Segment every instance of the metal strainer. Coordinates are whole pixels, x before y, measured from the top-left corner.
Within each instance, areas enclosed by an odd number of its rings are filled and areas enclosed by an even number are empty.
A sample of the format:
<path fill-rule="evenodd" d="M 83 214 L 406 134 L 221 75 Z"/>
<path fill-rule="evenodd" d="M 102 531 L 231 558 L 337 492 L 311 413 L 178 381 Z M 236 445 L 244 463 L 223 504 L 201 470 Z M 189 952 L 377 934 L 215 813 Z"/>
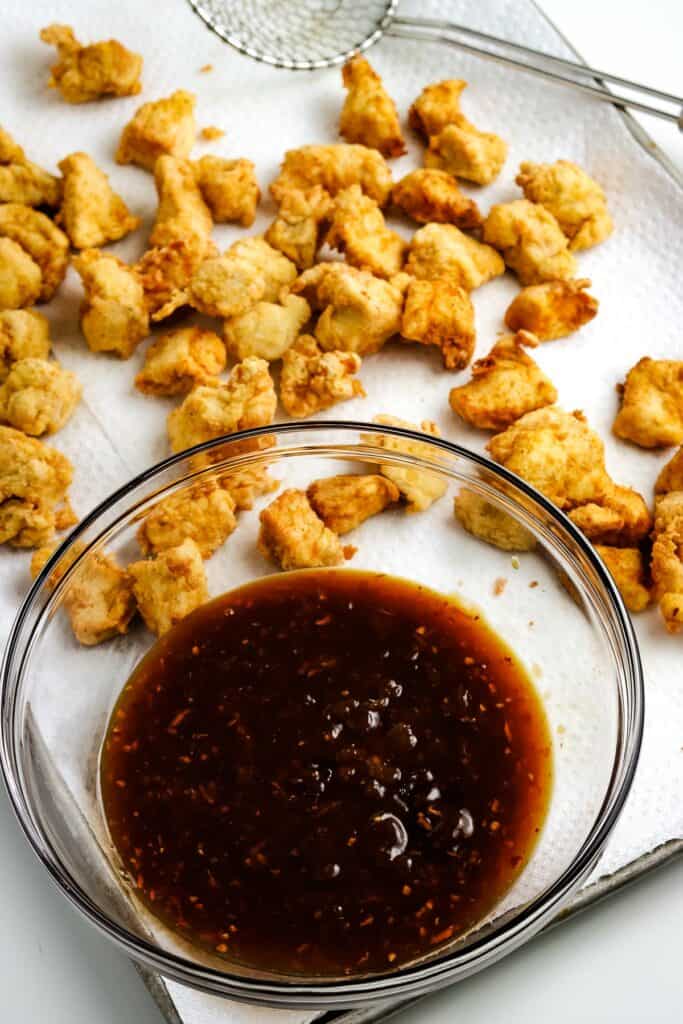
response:
<path fill-rule="evenodd" d="M 453 23 L 434 19 L 397 17 L 398 0 L 188 0 L 192 8 L 218 36 L 245 55 L 268 64 L 292 70 L 316 70 L 343 63 L 353 54 L 368 49 L 384 35 L 448 43 L 460 49 L 570 86 L 620 107 L 630 107 L 674 122 L 683 131 L 683 98 L 658 90 Z M 615 93 L 602 86 L 604 82 L 635 93 L 633 97 Z M 665 104 L 674 105 L 674 110 L 667 109 Z"/>

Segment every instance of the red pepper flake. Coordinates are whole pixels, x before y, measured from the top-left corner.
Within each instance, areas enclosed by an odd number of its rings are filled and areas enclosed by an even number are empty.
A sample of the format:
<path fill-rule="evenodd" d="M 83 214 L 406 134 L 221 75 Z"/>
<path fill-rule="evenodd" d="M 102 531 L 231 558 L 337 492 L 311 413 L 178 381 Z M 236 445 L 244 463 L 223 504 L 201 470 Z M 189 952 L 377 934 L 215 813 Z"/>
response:
<path fill-rule="evenodd" d="M 191 709 L 187 708 L 175 715 L 168 727 L 167 730 L 170 734 L 176 731 L 178 725 L 180 725 L 185 718 L 191 713 Z"/>
<path fill-rule="evenodd" d="M 436 945 L 452 937 L 455 928 L 452 925 L 433 935 L 430 941 L 430 945 Z"/>
<path fill-rule="evenodd" d="M 406 884 L 404 884 L 401 891 L 404 896 L 406 896 L 411 895 L 412 891 L 412 889 L 410 885 Z"/>
<path fill-rule="evenodd" d="M 314 621 L 316 626 L 321 626 L 329 624 L 332 620 L 332 616 L 328 612 L 328 614 Z"/>
<path fill-rule="evenodd" d="M 215 946 L 215 949 L 217 952 L 222 954 L 228 952 L 228 947 L 226 943 L 222 942 Z"/>
<path fill-rule="evenodd" d="M 397 958 L 397 954 L 394 952 L 389 952 L 387 955 L 387 960 L 391 963 L 393 963 Z"/>
<path fill-rule="evenodd" d="M 366 927 L 374 923 L 374 916 L 370 914 L 365 917 L 360 923 L 360 928 Z"/>

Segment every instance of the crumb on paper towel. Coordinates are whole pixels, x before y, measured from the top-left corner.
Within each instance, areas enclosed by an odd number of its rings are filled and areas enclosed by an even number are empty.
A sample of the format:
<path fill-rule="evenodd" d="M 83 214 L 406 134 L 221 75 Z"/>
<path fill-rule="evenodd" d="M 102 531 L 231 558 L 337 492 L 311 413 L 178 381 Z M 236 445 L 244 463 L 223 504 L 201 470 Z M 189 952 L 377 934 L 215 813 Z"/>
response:
<path fill-rule="evenodd" d="M 212 71 L 214 66 L 210 63 L 208 63 L 204 65 L 199 69 L 201 73 L 207 73 Z"/>
<path fill-rule="evenodd" d="M 504 591 L 507 585 L 507 579 L 503 577 L 498 577 L 494 582 L 493 588 L 493 592 L 494 596 L 500 596 Z"/>
<path fill-rule="evenodd" d="M 226 134 L 224 130 L 214 125 L 210 125 L 201 129 L 200 135 L 203 140 L 209 141 L 216 140 L 223 137 Z"/>

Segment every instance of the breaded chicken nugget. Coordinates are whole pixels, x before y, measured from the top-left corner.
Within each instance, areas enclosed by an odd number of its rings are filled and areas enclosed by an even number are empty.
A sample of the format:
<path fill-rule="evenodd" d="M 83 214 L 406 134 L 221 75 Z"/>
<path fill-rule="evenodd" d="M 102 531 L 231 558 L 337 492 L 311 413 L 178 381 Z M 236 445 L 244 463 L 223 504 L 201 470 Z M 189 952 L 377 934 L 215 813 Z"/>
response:
<path fill-rule="evenodd" d="M 399 500 L 400 492 L 394 483 L 382 475 L 374 474 L 344 474 L 316 480 L 307 488 L 307 497 L 316 514 L 322 519 L 326 526 L 339 535 L 343 535 L 356 528 L 369 518 L 379 513 Z"/>
<path fill-rule="evenodd" d="M 306 191 L 295 189 L 282 194 L 277 216 L 265 233 L 265 240 L 295 263 L 298 269 L 303 270 L 313 266 L 323 233 L 326 229 L 333 206 L 333 200 L 324 189 L 318 185 Z"/>
<path fill-rule="evenodd" d="M 602 545 L 596 545 L 596 550 L 609 570 L 620 592 L 628 610 L 635 613 L 644 610 L 649 604 L 651 600 L 651 594 L 647 579 L 645 558 L 638 548 L 619 548 Z"/>
<path fill-rule="evenodd" d="M 456 518 L 467 532 L 505 551 L 528 551 L 535 549 L 536 541 L 532 534 L 506 511 L 467 488 L 463 488 L 454 499 L 454 513 Z"/>
<path fill-rule="evenodd" d="M 655 485 L 655 495 L 664 494 L 673 491 L 683 491 L 683 445 L 662 469 L 657 478 Z"/>
<path fill-rule="evenodd" d="M 64 425 L 72 414 L 81 398 L 82 386 L 76 375 L 52 362 L 39 358 L 25 358 L 14 363 L 0 388 L 0 421 L 33 436 L 54 433 Z"/>
<path fill-rule="evenodd" d="M 229 318 L 244 313 L 259 301 L 273 302 L 277 301 L 283 288 L 290 285 L 295 280 L 297 272 L 294 264 L 260 237 L 253 237 L 236 242 L 221 256 L 209 259 L 203 262 L 191 280 L 187 293 L 188 302 L 199 311 L 208 315 Z"/>
<path fill-rule="evenodd" d="M 137 533 L 138 542 L 144 554 L 156 554 L 179 545 L 189 537 L 197 544 L 202 558 L 207 559 L 224 543 L 236 527 L 235 503 L 229 491 L 219 486 L 215 480 L 198 482 L 190 487 L 159 502 L 145 517 Z"/>
<path fill-rule="evenodd" d="M 424 156 L 425 167 L 444 171 L 456 178 L 460 178 L 482 185 L 489 184 L 499 175 L 507 156 L 507 143 L 494 133 L 481 132 L 461 114 L 456 120 L 448 124 L 437 134 L 430 137 L 429 147 Z"/>
<path fill-rule="evenodd" d="M 536 337 L 524 331 L 500 337 L 487 356 L 476 361 L 472 367 L 472 379 L 467 383 L 450 391 L 449 400 L 452 410 L 467 422 L 480 429 L 502 430 L 526 413 L 554 403 L 557 399 L 557 391 L 549 379 L 526 353 L 524 346 L 536 346 Z"/>
<path fill-rule="evenodd" d="M 656 360 L 644 356 L 628 373 L 624 384 L 618 387 L 621 397 L 621 407 L 612 426 L 615 435 L 646 448 L 665 447 L 683 442 L 683 360 Z"/>
<path fill-rule="evenodd" d="M 259 302 L 245 313 L 226 321 L 224 331 L 225 342 L 229 352 L 240 361 L 251 355 L 271 362 L 281 358 L 297 338 L 301 330 L 310 318 L 311 312 L 307 301 L 300 296 L 289 294 L 282 298 L 281 303 Z"/>
<path fill-rule="evenodd" d="M 379 150 L 386 157 L 397 157 L 406 152 L 396 106 L 384 87 L 382 80 L 363 56 L 357 55 L 346 62 L 342 69 L 342 80 L 347 94 L 340 116 L 340 134 L 350 143 L 356 143 Z"/>
<path fill-rule="evenodd" d="M 183 159 L 188 156 L 196 138 L 196 125 L 194 113 L 196 96 L 184 90 L 178 90 L 169 96 L 156 101 L 143 104 L 124 128 L 116 154 L 116 161 L 121 164 L 134 163 L 153 172 L 158 157 L 168 155 Z"/>
<path fill-rule="evenodd" d="M 338 193 L 333 207 L 331 225 L 326 237 L 326 243 L 345 255 L 346 261 L 351 265 L 385 278 L 390 278 L 401 270 L 407 244 L 401 236 L 387 227 L 381 210 L 375 201 L 364 195 L 357 184 Z"/>
<path fill-rule="evenodd" d="M 135 379 L 135 385 L 142 393 L 158 396 L 169 396 L 189 393 L 195 385 L 212 383 L 220 372 L 226 368 L 226 346 L 214 332 L 193 325 L 168 332 L 158 337 L 147 350 L 144 366 Z"/>
<path fill-rule="evenodd" d="M 287 151 L 278 176 L 269 188 L 275 202 L 280 202 L 287 192 L 294 190 L 306 191 L 318 185 L 333 196 L 354 184 L 358 184 L 364 193 L 377 202 L 380 206 L 384 206 L 390 196 L 392 185 L 391 173 L 384 159 L 378 151 L 361 145 L 334 144 L 330 145 L 310 145 Z"/>
<path fill-rule="evenodd" d="M 438 135 L 447 125 L 456 121 L 461 116 L 460 101 L 461 92 L 467 87 L 467 82 L 463 80 L 452 79 L 438 82 L 424 88 L 409 110 L 409 122 L 412 128 L 427 141 L 430 136 Z"/>
<path fill-rule="evenodd" d="M 474 349 L 475 339 L 474 308 L 468 293 L 465 289 L 444 279 L 430 280 L 411 280 L 406 291 L 401 327 L 401 335 L 405 340 L 418 342 L 424 345 L 436 345 L 441 349 L 444 366 L 448 369 L 462 369 L 470 360 Z"/>
<path fill-rule="evenodd" d="M 51 68 L 50 86 L 58 88 L 67 102 L 76 104 L 98 99 L 104 96 L 128 96 L 137 94 L 141 91 L 140 77 L 143 61 L 141 56 L 129 50 L 116 40 L 103 41 L 81 47 L 70 26 L 53 24 L 40 31 L 41 41 L 58 48 L 58 63 Z"/>
<path fill-rule="evenodd" d="M 31 206 L 46 206 L 55 207 L 59 204 L 61 196 L 61 182 L 57 178 L 26 158 L 24 151 L 5 130 L 0 127 L 0 202 L 11 202 Z"/>
<path fill-rule="evenodd" d="M 668 632 L 674 634 L 683 631 L 683 491 L 673 491 L 657 499 L 651 565 L 654 597 L 657 601 Z"/>
<path fill-rule="evenodd" d="M 168 417 L 168 431 L 172 452 L 178 452 L 223 435 L 272 423 L 277 403 L 273 382 L 266 361 L 250 357 L 234 366 L 228 384 L 212 386 L 198 385 Z"/>
<path fill-rule="evenodd" d="M 186 300 L 186 292 L 190 282 L 202 261 L 216 255 L 217 251 L 214 245 L 195 238 L 191 243 L 185 240 L 174 241 L 167 245 L 149 249 L 133 267 L 141 282 L 144 291 L 145 305 L 153 320 L 162 320 Z"/>
<path fill-rule="evenodd" d="M 505 269 L 504 261 L 495 249 L 466 235 L 452 224 L 430 224 L 419 229 L 412 238 L 405 268 L 406 272 L 417 278 L 429 280 L 443 278 L 470 291 L 491 279 L 503 274 Z"/>
<path fill-rule="evenodd" d="M 132 582 L 132 589 L 141 615 L 148 629 L 160 637 L 182 619 L 208 600 L 206 575 L 200 550 L 194 540 L 187 538 L 178 545 L 164 550 L 155 558 L 139 561 L 128 566 L 128 574 Z"/>
<path fill-rule="evenodd" d="M 98 247 L 120 239 L 140 225 L 140 218 L 133 216 L 123 200 L 111 187 L 108 177 L 85 152 L 76 152 L 64 158 L 58 165 L 63 175 L 63 200 L 57 220 L 63 227 L 74 247 L 80 249 Z"/>
<path fill-rule="evenodd" d="M 337 534 L 328 528 L 312 509 L 305 492 L 288 488 L 260 513 L 260 530 L 258 540 L 258 549 L 264 557 L 279 565 L 281 569 L 287 570 L 339 565 L 345 560 L 345 552 Z"/>
<path fill-rule="evenodd" d="M 605 194 L 599 185 L 574 163 L 566 160 L 559 160 L 552 164 L 522 163 L 515 182 L 521 186 L 526 198 L 541 205 L 553 215 L 570 241 L 569 248 L 574 251 L 589 248 L 609 237 L 613 230 L 613 223 L 607 207 Z"/>
<path fill-rule="evenodd" d="M 10 239 L 22 248 L 40 268 L 41 278 L 39 301 L 48 301 L 52 296 L 64 278 L 67 269 L 69 250 L 69 239 L 49 218 L 39 211 L 25 205 L 14 203 L 0 204 L 0 237 Z"/>
<path fill-rule="evenodd" d="M 92 248 L 73 258 L 73 265 L 81 277 L 85 293 L 85 297 L 81 310 L 81 328 L 90 349 L 95 352 L 114 352 L 122 358 L 129 358 L 139 342 L 149 334 L 149 323 L 142 285 L 134 269 L 113 256 Z"/>
<path fill-rule="evenodd" d="M 392 283 L 380 279 L 366 271 L 359 270 L 342 263 L 322 263 L 304 272 L 292 286 L 292 292 L 305 295 L 312 308 L 322 311 L 315 328 L 315 337 L 323 349 L 354 352 L 363 355 L 378 351 L 386 341 L 400 331 L 403 302 L 403 292 Z"/>
<path fill-rule="evenodd" d="M 234 501 L 236 510 L 250 510 L 256 498 L 277 489 L 279 482 L 270 477 L 267 466 L 261 465 L 253 465 L 234 470 L 222 475 L 219 482 L 221 487 L 227 490 Z"/>
<path fill-rule="evenodd" d="M 481 226 L 482 218 L 476 203 L 463 194 L 454 178 L 444 170 L 422 168 L 411 172 L 394 185 L 392 193 L 392 203 L 419 223 L 451 223 L 461 229 L 473 229 Z"/>
<path fill-rule="evenodd" d="M 345 351 L 323 351 L 316 339 L 308 335 L 302 335 L 284 352 L 280 382 L 280 400 L 287 413 L 294 418 L 304 418 L 340 402 L 366 395 L 363 386 L 354 376 L 360 369 L 361 359 L 356 353 Z"/>
<path fill-rule="evenodd" d="M 0 312 L 0 383 L 5 379 L 12 365 L 20 360 L 31 358 L 48 359 L 51 346 L 49 334 L 49 323 L 43 315 L 33 310 L 21 310 L 8 310 Z"/>
<path fill-rule="evenodd" d="M 42 287 L 42 274 L 39 266 L 21 246 L 10 238 L 0 237 L 0 310 L 18 310 L 39 300 Z"/>
<path fill-rule="evenodd" d="M 571 334 L 597 315 L 599 302 L 585 291 L 591 284 L 589 279 L 552 281 L 523 288 L 507 309 L 504 323 L 513 331 L 525 330 L 533 332 L 540 341 L 554 340 Z"/>
<path fill-rule="evenodd" d="M 566 237 L 552 214 L 543 207 L 526 200 L 516 200 L 509 203 L 493 205 L 483 225 L 483 240 L 502 252 L 506 265 L 514 270 L 523 286 L 555 280 L 572 278 L 576 270 L 575 258 L 569 251 Z"/>
<path fill-rule="evenodd" d="M 0 544 L 9 542 L 14 547 L 39 547 L 49 541 L 55 532 L 61 504 L 65 502 L 67 489 L 73 477 L 73 468 L 68 458 L 55 449 L 10 427 L 0 426 Z"/>
<path fill-rule="evenodd" d="M 175 241 L 183 240 L 197 248 L 206 247 L 210 239 L 213 223 L 210 211 L 202 197 L 191 161 L 163 154 L 157 160 L 154 166 L 154 176 L 159 202 L 156 218 L 150 237 L 150 244 L 155 247 L 167 245 Z"/>
<path fill-rule="evenodd" d="M 245 227 L 250 227 L 253 223 L 260 198 L 260 191 L 255 174 L 255 167 L 252 161 L 243 158 L 237 159 L 228 159 L 210 155 L 206 155 L 194 163 L 196 178 L 204 200 L 209 208 L 214 221 L 218 223 L 238 222 Z"/>
<path fill-rule="evenodd" d="M 381 474 L 395 484 L 406 503 L 406 512 L 411 513 L 424 511 L 435 501 L 442 497 L 447 488 L 447 482 L 438 473 L 406 466 L 404 467 L 380 463 L 379 468 Z M 427 444 L 382 434 L 363 435 L 363 440 L 387 450 L 405 453 L 431 460 L 435 458 L 433 451 Z M 420 427 L 399 418 L 381 413 L 373 418 L 373 422 L 381 425 L 400 427 L 436 437 L 440 436 L 438 428 L 432 421 L 422 421 Z"/>

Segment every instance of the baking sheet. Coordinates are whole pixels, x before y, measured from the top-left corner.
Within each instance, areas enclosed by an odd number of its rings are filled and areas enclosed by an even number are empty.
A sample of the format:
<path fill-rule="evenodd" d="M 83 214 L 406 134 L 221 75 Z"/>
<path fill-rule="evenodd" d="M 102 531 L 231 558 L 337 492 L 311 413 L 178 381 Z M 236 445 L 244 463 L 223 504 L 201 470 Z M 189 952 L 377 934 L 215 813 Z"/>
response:
<path fill-rule="evenodd" d="M 592 277 L 601 305 L 600 317 L 577 336 L 545 347 L 535 356 L 558 385 L 563 406 L 582 407 L 606 441 L 609 465 L 617 479 L 650 493 L 662 457 L 621 445 L 608 434 L 615 407 L 613 386 L 642 354 L 680 358 L 683 300 L 678 287 L 683 221 L 680 194 L 668 172 L 653 160 L 648 140 L 630 118 L 587 98 L 439 46 L 386 39 L 371 54 L 403 112 L 425 82 L 455 75 L 471 80 L 464 106 L 476 124 L 498 131 L 511 142 L 511 155 L 500 180 L 482 193 L 482 205 L 515 197 L 514 172 L 518 160 L 568 157 L 584 165 L 605 184 L 618 229 L 612 241 L 580 256 L 580 275 Z M 9 84 L 0 97 L 0 120 L 38 161 L 51 168 L 67 152 L 86 148 L 107 171 L 132 208 L 150 225 L 156 204 L 150 176 L 135 168 L 117 168 L 111 160 L 119 131 L 140 102 L 182 87 L 197 91 L 199 124 L 218 124 L 229 133 L 223 141 L 196 149 L 255 159 L 262 186 L 273 177 L 283 149 L 306 142 L 334 140 L 341 95 L 338 69 L 305 77 L 251 64 L 211 36 L 183 2 L 165 6 L 162 26 L 152 8 L 133 3 L 38 2 L 9 12 L 0 46 L 0 57 Z M 130 386 L 143 354 L 124 364 L 89 354 L 76 327 L 80 286 L 72 270 L 57 299 L 45 310 L 52 320 L 56 355 L 83 378 L 86 398 L 74 419 L 54 440 L 77 464 L 74 499 L 81 514 L 134 473 L 166 454 L 164 418 L 172 403 L 144 398 Z M 655 611 L 637 619 L 647 684 L 646 736 L 636 783 L 625 812 L 589 888 L 578 897 L 578 906 L 602 894 L 639 869 L 682 848 L 669 840 L 683 835 L 682 783 L 683 694 L 671 667 L 681 642 L 665 636 Z M 145 54 L 144 92 L 141 97 L 70 108 L 44 88 L 52 52 L 37 41 L 37 30 L 54 19 L 72 22 L 85 40 L 117 36 Z M 335 408 L 329 415 L 368 419 L 378 411 L 391 411 L 412 419 L 435 418 L 446 436 L 480 450 L 486 438 L 462 427 L 448 411 L 446 396 L 454 378 L 441 370 L 437 354 L 394 348 L 389 356 L 368 360 L 362 372 L 369 399 Z M 498 0 L 482 5 L 469 2 L 403 3 L 402 12 L 454 19 L 562 56 L 573 54 L 532 3 Z M 233 1006 L 148 977 L 169 1018 L 193 1024 L 234 1020 Z M 475 294 L 478 334 L 477 357 L 487 351 L 501 325 L 501 314 L 518 286 L 506 277 Z M 4 551 L 0 553 L 0 636 L 9 623 L 25 587 L 27 557 L 22 553 Z M 133 260 L 145 247 L 145 228 L 111 250 Z M 420 149 L 411 138 L 409 155 L 395 163 L 395 178 L 419 163 Z M 215 237 L 222 246 L 243 232 L 219 226 Z M 274 211 L 266 200 L 254 231 L 264 228 Z M 265 1021 L 273 1011 L 255 1010 L 249 1016 Z M 215 64 L 211 75 L 198 73 L 205 63 Z"/>

